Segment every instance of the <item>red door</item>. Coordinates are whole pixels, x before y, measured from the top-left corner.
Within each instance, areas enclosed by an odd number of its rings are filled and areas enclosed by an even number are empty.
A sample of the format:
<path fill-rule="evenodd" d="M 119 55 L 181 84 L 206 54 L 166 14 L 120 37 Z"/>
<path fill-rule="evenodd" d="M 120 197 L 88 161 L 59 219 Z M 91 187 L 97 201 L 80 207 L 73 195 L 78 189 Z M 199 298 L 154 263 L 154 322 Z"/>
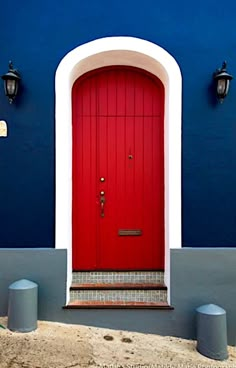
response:
<path fill-rule="evenodd" d="M 140 69 L 125 67 L 114 67 L 99 69 L 87 74 L 77 80 L 74 85 L 72 94 L 73 118 L 73 270 L 136 270 L 163 269 L 164 265 L 164 133 L 163 119 L 164 99 L 164 87 L 158 79 Z"/>

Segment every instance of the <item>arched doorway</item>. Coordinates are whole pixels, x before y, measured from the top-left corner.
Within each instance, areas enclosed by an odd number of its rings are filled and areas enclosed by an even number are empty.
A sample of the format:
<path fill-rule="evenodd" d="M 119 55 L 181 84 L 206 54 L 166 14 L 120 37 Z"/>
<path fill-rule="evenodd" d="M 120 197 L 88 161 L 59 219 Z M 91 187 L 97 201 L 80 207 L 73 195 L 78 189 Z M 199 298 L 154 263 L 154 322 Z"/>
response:
<path fill-rule="evenodd" d="M 164 269 L 164 87 L 160 80 L 151 74 L 138 68 L 123 66 L 114 66 L 95 70 L 80 77 L 75 83 L 72 90 L 73 152 L 73 177 L 72 212 L 73 266 L 73 270 L 147 270 Z"/>
<path fill-rule="evenodd" d="M 67 249 L 67 301 L 69 297 L 69 289 L 72 278 L 72 117 L 71 92 L 74 82 L 85 73 L 101 67 L 113 65 L 123 65 L 136 67 L 146 70 L 161 80 L 165 90 L 164 113 L 164 147 L 165 205 L 165 282 L 168 287 L 168 294 L 170 290 L 170 248 L 181 248 L 182 241 L 181 236 L 181 123 L 182 97 L 182 79 L 180 70 L 177 62 L 166 50 L 151 42 L 139 38 L 123 37 L 110 37 L 98 39 L 79 46 L 64 56 L 57 69 L 55 81 L 56 101 L 55 111 L 56 131 L 56 211 L 55 234 L 55 248 L 60 249 Z M 170 293 L 168 297 L 170 303 Z"/>

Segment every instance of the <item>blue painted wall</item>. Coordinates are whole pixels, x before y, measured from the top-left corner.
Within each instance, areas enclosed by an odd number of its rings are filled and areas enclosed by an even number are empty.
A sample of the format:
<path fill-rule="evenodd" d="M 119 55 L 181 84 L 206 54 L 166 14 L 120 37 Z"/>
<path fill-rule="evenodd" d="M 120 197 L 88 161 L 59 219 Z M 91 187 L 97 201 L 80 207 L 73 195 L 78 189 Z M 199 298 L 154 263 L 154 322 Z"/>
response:
<path fill-rule="evenodd" d="M 54 107 L 54 77 L 57 66 L 66 53 L 81 44 L 100 37 L 122 35 L 139 37 L 153 42 L 161 46 L 173 55 L 179 64 L 183 75 L 183 240 L 185 246 L 236 246 L 236 80 L 231 83 L 230 93 L 223 105 L 218 105 L 212 95 L 212 74 L 216 68 L 220 67 L 223 60 L 227 60 L 229 72 L 236 75 L 236 60 L 235 55 L 236 37 L 235 24 L 236 4 L 234 0 L 229 0 L 226 7 L 219 6 L 212 0 L 206 0 L 195 5 L 187 0 L 170 0 L 166 2 L 154 0 L 134 1 L 91 0 L 87 2 L 75 0 L 67 1 L 43 0 L 39 2 L 25 1 L 24 5 L 18 1 L 13 0 L 2 5 L 1 29 L 1 45 L 0 74 L 7 72 L 8 60 L 12 60 L 22 75 L 21 94 L 14 105 L 9 106 L 1 87 L 0 92 L 0 118 L 7 121 L 9 128 L 9 135 L 7 139 L 0 138 L 0 247 L 54 247 L 54 241 Z"/>

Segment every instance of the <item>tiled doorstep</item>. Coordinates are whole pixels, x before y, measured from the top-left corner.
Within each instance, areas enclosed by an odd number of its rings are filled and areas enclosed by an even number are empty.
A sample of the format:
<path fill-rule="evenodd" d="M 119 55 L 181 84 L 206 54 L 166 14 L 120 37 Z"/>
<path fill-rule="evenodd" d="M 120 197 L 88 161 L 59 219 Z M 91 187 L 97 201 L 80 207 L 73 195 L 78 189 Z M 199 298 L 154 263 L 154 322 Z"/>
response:
<path fill-rule="evenodd" d="M 88 308 L 137 308 L 168 309 L 173 309 L 167 302 L 167 289 L 164 283 L 164 272 L 160 271 L 120 271 L 116 272 L 104 271 L 97 271 L 93 272 L 84 271 L 80 272 L 73 272 L 73 282 L 70 291 L 70 301 L 68 305 L 63 308 L 67 309 Z"/>
<path fill-rule="evenodd" d="M 76 300 L 87 301 L 95 301 L 120 302 L 124 301 L 131 302 L 167 302 L 167 295 L 166 290 L 70 290 L 70 301 L 72 302 Z"/>
<path fill-rule="evenodd" d="M 145 283 L 164 283 L 164 272 L 160 271 L 141 271 L 111 272 L 73 272 L 73 283 L 81 283 L 86 284 L 91 283 L 95 284 L 100 283 L 133 283 L 133 282 L 142 284 Z"/>

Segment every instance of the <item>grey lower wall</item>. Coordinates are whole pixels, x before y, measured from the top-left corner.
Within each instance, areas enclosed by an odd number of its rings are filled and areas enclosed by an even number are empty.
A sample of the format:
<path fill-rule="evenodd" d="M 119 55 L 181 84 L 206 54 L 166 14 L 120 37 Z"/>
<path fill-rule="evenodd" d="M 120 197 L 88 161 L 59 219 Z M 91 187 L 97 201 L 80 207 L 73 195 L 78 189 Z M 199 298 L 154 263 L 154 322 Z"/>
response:
<path fill-rule="evenodd" d="M 54 319 L 53 316 L 58 316 L 61 312 L 61 306 L 65 304 L 66 292 L 66 275 L 67 255 L 66 250 L 42 249 L 0 249 L 0 315 L 3 316 L 7 314 L 8 300 L 8 288 L 11 283 L 22 278 L 31 280 L 37 283 L 39 287 L 39 319 Z"/>
<path fill-rule="evenodd" d="M 79 310 L 65 310 L 61 308 L 65 304 L 66 282 L 66 250 L 42 249 L 0 249 L 0 316 L 7 315 L 8 293 L 8 286 L 13 282 L 22 278 L 26 278 L 35 282 L 39 285 L 39 319 L 104 327 L 176 336 L 187 338 L 196 338 L 195 310 L 199 305 L 210 303 L 214 303 L 224 308 L 227 312 L 228 334 L 228 343 L 236 346 L 236 293 L 235 289 L 236 279 L 236 249 L 228 248 L 222 249 L 185 248 L 177 250 L 171 250 L 171 299 L 174 311 L 148 310 L 89 310 L 85 309 Z"/>
<path fill-rule="evenodd" d="M 172 304 L 175 309 L 173 315 L 173 330 L 175 335 L 182 336 L 188 338 L 195 337 L 195 309 L 199 306 L 204 304 L 213 303 L 218 305 L 225 309 L 227 314 L 228 342 L 232 345 L 236 345 L 236 253 L 236 249 L 232 248 L 185 248 L 171 251 L 171 288 Z"/>

